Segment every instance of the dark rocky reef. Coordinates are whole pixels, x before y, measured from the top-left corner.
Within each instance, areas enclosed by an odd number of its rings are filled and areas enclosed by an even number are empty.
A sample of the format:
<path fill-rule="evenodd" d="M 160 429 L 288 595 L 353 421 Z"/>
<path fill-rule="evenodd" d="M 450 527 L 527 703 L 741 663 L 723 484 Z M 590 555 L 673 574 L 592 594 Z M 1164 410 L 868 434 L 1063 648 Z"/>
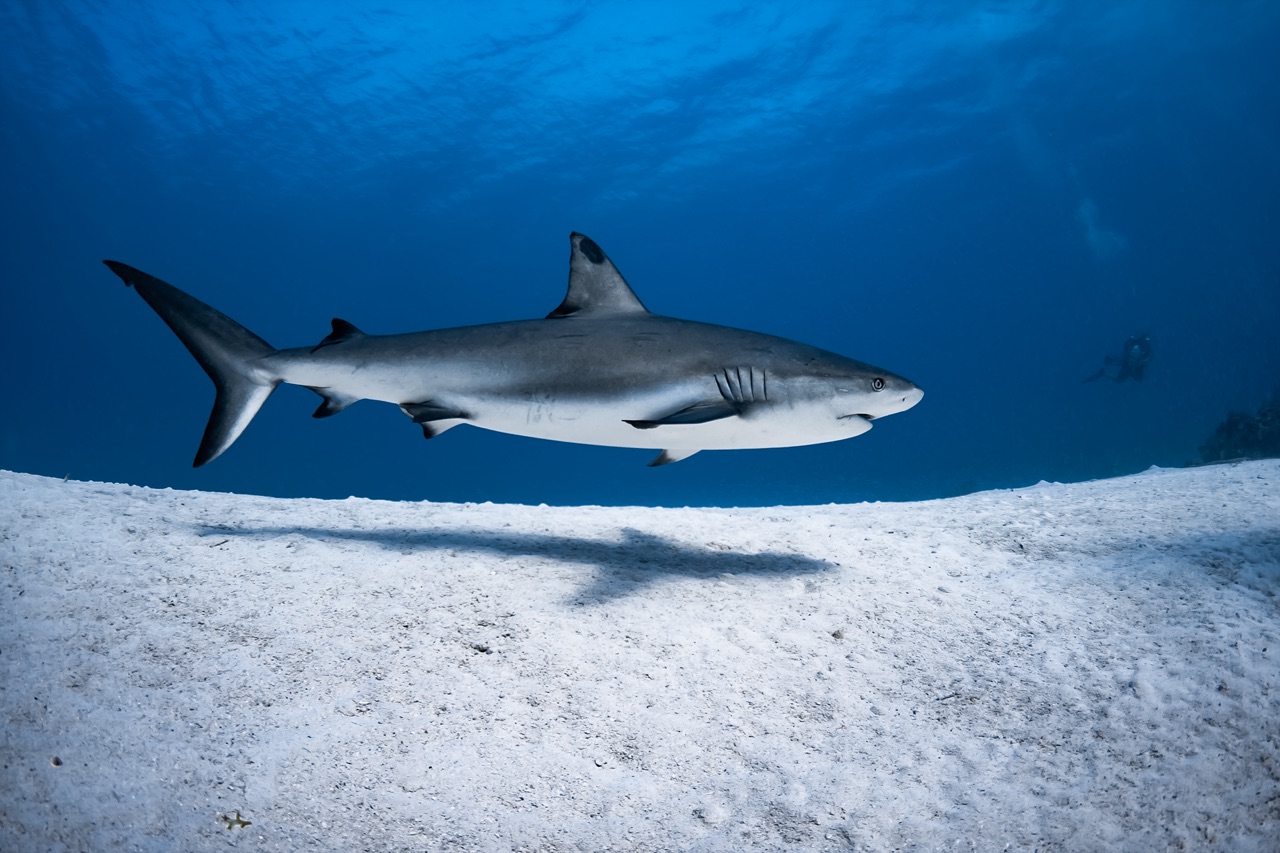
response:
<path fill-rule="evenodd" d="M 1255 415 L 1232 411 L 1217 427 L 1213 435 L 1199 449 L 1202 462 L 1206 463 L 1242 459 L 1255 459 L 1280 457 L 1280 391 L 1276 391 L 1269 402 L 1263 404 Z"/>

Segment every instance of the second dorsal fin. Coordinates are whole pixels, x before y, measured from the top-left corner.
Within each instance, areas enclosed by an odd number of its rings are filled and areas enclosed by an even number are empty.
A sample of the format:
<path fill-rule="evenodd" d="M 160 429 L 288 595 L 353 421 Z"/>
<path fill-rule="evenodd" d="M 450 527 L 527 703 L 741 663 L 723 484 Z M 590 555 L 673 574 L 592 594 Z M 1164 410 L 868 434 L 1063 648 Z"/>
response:
<path fill-rule="evenodd" d="M 363 337 L 365 333 L 349 322 L 338 318 L 332 318 L 332 332 L 311 350 L 313 353 L 324 347 L 345 342 L 358 337 Z"/>
<path fill-rule="evenodd" d="M 574 232 L 571 236 L 571 256 L 569 281 L 567 293 L 560 306 L 548 315 L 548 319 L 571 317 L 579 318 L 623 316 L 629 314 L 648 314 L 647 310 L 634 293 L 618 270 L 596 243 L 587 236 Z"/>

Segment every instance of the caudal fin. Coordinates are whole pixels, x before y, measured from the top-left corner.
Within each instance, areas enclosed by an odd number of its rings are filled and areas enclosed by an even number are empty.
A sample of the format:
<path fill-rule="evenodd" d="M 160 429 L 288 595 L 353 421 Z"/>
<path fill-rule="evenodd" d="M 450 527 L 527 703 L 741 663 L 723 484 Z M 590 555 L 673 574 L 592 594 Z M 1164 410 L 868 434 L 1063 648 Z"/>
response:
<path fill-rule="evenodd" d="M 106 259 L 105 264 L 129 286 L 133 287 L 175 333 L 214 382 L 217 397 L 193 465 L 199 467 L 220 455 L 237 439 L 281 380 L 269 373 L 261 359 L 276 352 L 269 344 L 227 316 L 162 280 L 122 263 Z"/>

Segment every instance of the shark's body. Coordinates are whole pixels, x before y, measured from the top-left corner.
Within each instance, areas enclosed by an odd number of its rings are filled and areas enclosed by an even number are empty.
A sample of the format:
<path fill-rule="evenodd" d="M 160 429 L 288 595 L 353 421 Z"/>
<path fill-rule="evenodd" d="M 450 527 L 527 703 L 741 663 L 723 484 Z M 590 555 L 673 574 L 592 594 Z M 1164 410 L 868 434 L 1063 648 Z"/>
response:
<path fill-rule="evenodd" d="M 233 320 L 167 283 L 116 261 L 104 262 L 128 284 L 133 286 L 177 334 L 215 382 L 217 400 L 194 465 L 214 459 L 232 444 L 280 382 L 310 387 L 325 399 L 314 416 L 327 417 L 364 398 L 397 404 L 431 437 L 461 423 L 513 434 L 577 443 L 664 450 L 651 465 L 677 461 L 704 449 L 742 449 L 806 445 L 852 437 L 870 429 L 872 419 L 911 408 L 923 395 L 912 383 L 886 371 L 820 349 L 769 335 L 654 315 L 646 310 L 612 263 L 592 240 L 574 233 L 568 291 L 563 303 L 546 318 L 394 335 L 367 335 L 343 320 L 333 320 L 333 332 L 316 346 L 277 350 Z"/>

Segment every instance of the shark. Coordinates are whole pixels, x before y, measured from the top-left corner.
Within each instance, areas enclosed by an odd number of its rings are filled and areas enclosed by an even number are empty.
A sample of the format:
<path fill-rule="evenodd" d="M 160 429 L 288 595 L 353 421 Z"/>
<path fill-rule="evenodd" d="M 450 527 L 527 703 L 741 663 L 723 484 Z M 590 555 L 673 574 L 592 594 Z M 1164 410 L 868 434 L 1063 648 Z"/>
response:
<path fill-rule="evenodd" d="M 654 314 L 643 305 L 616 266 L 591 238 L 573 232 L 567 293 L 557 308 L 541 318 L 387 335 L 367 334 L 348 321 L 334 318 L 330 333 L 312 346 L 278 349 L 226 315 L 163 280 L 114 260 L 103 262 L 147 302 L 196 359 L 215 385 L 215 402 L 193 464 L 198 468 L 223 454 L 239 437 L 280 383 L 304 386 L 322 397 L 313 417 L 330 418 L 362 399 L 394 403 L 431 439 L 463 423 L 504 433 L 557 441 L 661 451 L 649 466 L 678 462 L 704 450 L 763 449 L 833 442 L 866 433 L 877 419 L 909 409 L 922 399 L 923 390 L 899 375 L 819 348 L 772 335 Z"/>

